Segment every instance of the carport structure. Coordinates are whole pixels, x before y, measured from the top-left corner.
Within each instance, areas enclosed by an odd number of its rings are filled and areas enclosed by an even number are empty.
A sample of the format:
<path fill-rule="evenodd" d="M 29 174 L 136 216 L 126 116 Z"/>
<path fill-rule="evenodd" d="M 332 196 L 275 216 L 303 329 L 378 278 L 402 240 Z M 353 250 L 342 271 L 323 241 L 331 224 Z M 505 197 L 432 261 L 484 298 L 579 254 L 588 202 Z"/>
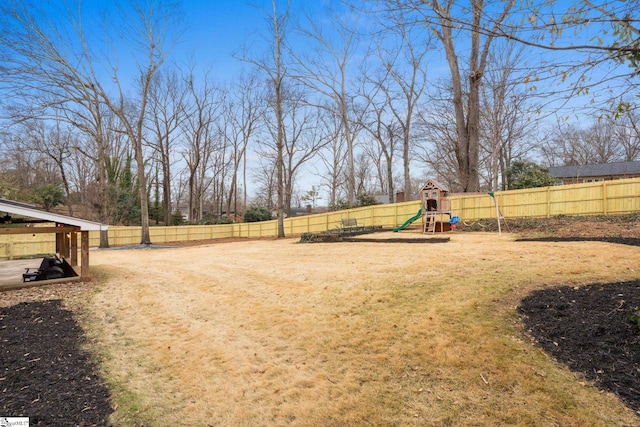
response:
<path fill-rule="evenodd" d="M 0 216 L 0 235 L 36 234 L 55 234 L 56 253 L 60 258 L 64 258 L 72 267 L 76 273 L 77 277 L 58 279 L 47 281 L 40 281 L 39 284 L 56 281 L 85 281 L 90 280 L 89 271 L 89 231 L 104 231 L 108 229 L 108 225 L 44 211 L 37 209 L 31 205 L 0 198 L 0 212 L 5 213 L 5 216 Z M 80 261 L 78 264 L 78 234 L 80 234 Z"/>

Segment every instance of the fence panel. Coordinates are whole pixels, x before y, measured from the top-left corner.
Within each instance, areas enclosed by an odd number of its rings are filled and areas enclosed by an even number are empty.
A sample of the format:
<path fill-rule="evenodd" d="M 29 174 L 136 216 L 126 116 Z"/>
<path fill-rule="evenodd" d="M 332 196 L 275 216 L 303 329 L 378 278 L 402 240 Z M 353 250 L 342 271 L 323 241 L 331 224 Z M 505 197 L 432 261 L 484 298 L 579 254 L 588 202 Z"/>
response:
<path fill-rule="evenodd" d="M 451 203 L 452 215 L 459 216 L 461 220 L 474 220 L 482 218 L 488 218 L 495 217 L 495 206 L 492 198 L 486 193 L 477 193 L 479 194 L 467 195 L 454 194 L 450 197 Z"/>
<path fill-rule="evenodd" d="M 510 192 L 501 192 L 495 194 L 501 214 L 505 217 L 539 217 L 547 215 L 547 202 L 548 192 L 547 188 L 542 188 L 538 189 L 518 190 Z M 495 201 L 489 196 L 490 202 L 495 210 Z"/>
<path fill-rule="evenodd" d="M 622 214 L 640 211 L 640 179 L 635 180 L 627 180 L 605 181 L 606 185 L 606 192 L 604 196 L 606 197 L 606 210 L 605 214 Z"/>
<path fill-rule="evenodd" d="M 494 193 L 501 213 L 505 218 L 528 217 L 545 217 L 563 215 L 621 214 L 640 211 L 640 178 L 498 192 Z M 360 225 L 371 226 L 394 227 L 403 223 L 420 209 L 420 200 L 401 203 L 370 206 L 285 219 L 285 235 L 290 236 L 311 232 L 315 233 L 339 228 L 343 218 L 356 218 Z M 157 244 L 188 240 L 198 240 L 231 237 L 277 237 L 277 220 L 263 222 L 216 225 L 204 225 L 161 227 L 150 227 L 150 235 L 152 242 Z M 22 258 L 36 255 L 53 253 L 55 249 L 55 236 L 43 234 L 31 235 L 0 235 L 0 259 Z M 496 214 L 494 199 L 486 193 L 451 194 L 452 215 L 457 215 L 463 220 L 476 220 L 486 218 L 495 218 Z M 110 246 L 139 245 L 141 238 L 141 227 L 110 226 L 108 232 Z M 89 232 L 90 246 L 99 247 L 99 232 Z"/>
<path fill-rule="evenodd" d="M 8 260 L 24 258 L 39 255 L 49 255 L 55 253 L 56 247 L 55 234 L 38 234 L 34 235 L 26 234 L 21 234 L 17 235 L 6 235 L 0 236 L 0 260 Z"/>

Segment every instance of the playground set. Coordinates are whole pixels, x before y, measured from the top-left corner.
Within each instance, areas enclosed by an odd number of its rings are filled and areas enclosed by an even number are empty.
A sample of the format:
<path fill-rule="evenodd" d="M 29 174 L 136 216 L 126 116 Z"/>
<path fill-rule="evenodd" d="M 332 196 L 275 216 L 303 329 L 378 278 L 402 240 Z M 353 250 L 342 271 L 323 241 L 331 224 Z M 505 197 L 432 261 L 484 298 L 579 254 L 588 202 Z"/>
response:
<path fill-rule="evenodd" d="M 415 215 L 408 219 L 401 225 L 393 228 L 393 232 L 398 232 L 407 228 L 418 219 L 422 219 L 422 234 L 452 231 L 460 219 L 456 216 L 452 216 L 449 192 L 443 185 L 434 180 L 428 180 L 420 190 L 421 202 L 421 207 Z M 415 243 L 419 242 L 430 243 L 445 242 L 449 241 L 449 237 L 437 238 L 432 237 L 416 238 L 363 238 L 359 235 L 383 231 L 381 226 L 363 226 L 354 218 L 341 218 L 340 227 L 320 233 L 304 233 L 299 241 L 307 243 L 324 242 L 343 242 L 347 241 L 368 242 L 392 242 Z"/>
<path fill-rule="evenodd" d="M 422 233 L 427 233 L 444 232 L 453 230 L 459 219 L 457 216 L 452 216 L 450 200 L 448 196 L 449 192 L 443 185 L 434 180 L 429 179 L 423 186 L 420 191 L 421 201 L 421 207 L 416 214 L 401 225 L 397 227 L 393 228 L 393 232 L 398 232 L 406 228 L 418 219 L 422 219 Z"/>

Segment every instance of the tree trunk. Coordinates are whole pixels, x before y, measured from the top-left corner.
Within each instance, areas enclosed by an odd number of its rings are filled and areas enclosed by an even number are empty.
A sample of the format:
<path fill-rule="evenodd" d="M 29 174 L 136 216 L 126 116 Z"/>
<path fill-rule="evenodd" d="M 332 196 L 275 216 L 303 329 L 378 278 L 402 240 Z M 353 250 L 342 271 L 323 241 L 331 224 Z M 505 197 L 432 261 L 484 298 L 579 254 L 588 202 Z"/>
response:
<path fill-rule="evenodd" d="M 142 143 L 141 141 L 135 144 L 135 154 L 137 166 L 138 189 L 140 200 L 141 226 L 141 239 L 140 243 L 143 245 L 150 245 L 151 243 L 149 225 L 150 227 L 149 216 L 146 174 L 144 168 L 144 159 L 142 149 Z"/>
<path fill-rule="evenodd" d="M 164 224 L 168 226 L 172 224 L 172 195 L 170 177 L 170 167 L 168 162 L 163 162 L 163 180 L 162 184 L 163 190 L 163 200 L 164 198 L 163 210 Z"/>
<path fill-rule="evenodd" d="M 281 46 L 282 38 L 280 23 L 278 18 L 276 0 L 272 0 L 274 30 L 275 52 L 275 75 L 273 80 L 275 93 L 275 109 L 277 125 L 277 137 L 276 146 L 277 156 L 276 161 L 277 183 L 277 208 L 278 212 L 277 225 L 277 238 L 285 238 L 284 227 L 284 180 L 283 161 L 284 135 L 282 87 L 283 80 L 282 69 Z"/>

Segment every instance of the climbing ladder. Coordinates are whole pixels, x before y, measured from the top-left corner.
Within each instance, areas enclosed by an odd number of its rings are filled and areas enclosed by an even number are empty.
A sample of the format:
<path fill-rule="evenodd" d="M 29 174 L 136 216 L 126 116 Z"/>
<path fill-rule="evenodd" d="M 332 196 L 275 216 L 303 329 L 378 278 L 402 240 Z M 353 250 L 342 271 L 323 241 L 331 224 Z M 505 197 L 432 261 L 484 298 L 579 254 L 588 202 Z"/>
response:
<path fill-rule="evenodd" d="M 427 233 L 429 232 L 434 234 L 435 233 L 437 212 L 435 211 L 428 211 L 425 215 L 424 228 L 423 233 Z"/>

